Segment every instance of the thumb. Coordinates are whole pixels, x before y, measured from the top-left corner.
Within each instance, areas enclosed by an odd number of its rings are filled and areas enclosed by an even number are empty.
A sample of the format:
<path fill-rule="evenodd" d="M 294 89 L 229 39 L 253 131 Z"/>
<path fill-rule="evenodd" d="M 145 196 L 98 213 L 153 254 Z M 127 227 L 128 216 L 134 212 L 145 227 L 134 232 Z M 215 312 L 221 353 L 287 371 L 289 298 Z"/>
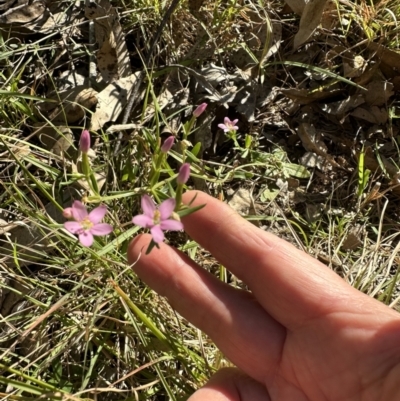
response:
<path fill-rule="evenodd" d="M 260 383 L 246 375 L 236 368 L 224 368 L 216 373 L 209 381 L 206 385 L 194 393 L 187 401 L 269 401 L 271 400 L 265 387 Z"/>

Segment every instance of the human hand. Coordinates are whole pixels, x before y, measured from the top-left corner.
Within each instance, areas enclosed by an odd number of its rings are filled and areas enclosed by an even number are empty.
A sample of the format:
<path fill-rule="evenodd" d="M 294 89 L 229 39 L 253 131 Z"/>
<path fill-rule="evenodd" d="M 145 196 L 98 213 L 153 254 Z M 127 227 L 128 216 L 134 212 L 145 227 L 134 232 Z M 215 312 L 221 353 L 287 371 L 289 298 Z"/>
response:
<path fill-rule="evenodd" d="M 225 369 L 219 372 L 202 388 L 190 397 L 191 401 L 400 401 L 400 315 L 393 310 L 353 288 L 323 264 L 275 236 L 259 229 L 239 216 L 228 206 L 200 192 L 187 192 L 182 199 L 187 203 L 197 194 L 197 198 L 192 206 L 206 204 L 205 208 L 184 218 L 185 231 L 228 269 L 247 284 L 251 292 L 236 289 L 222 282 L 199 266 L 183 253 L 164 244 L 147 256 L 143 252 L 133 268 L 142 279 L 157 292 L 167 297 L 172 306 L 183 316 L 210 336 L 219 348 L 239 369 Z M 146 249 L 151 238 L 148 234 L 135 237 L 128 250 L 128 260 L 133 265 L 141 251 Z"/>

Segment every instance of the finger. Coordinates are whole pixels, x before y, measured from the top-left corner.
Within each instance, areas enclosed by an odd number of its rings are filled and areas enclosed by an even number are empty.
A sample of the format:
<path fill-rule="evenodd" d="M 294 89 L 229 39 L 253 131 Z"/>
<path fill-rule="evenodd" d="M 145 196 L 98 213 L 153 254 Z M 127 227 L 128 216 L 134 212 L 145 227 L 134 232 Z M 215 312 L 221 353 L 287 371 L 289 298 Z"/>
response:
<path fill-rule="evenodd" d="M 261 384 L 234 368 L 227 368 L 219 371 L 212 377 L 206 385 L 192 395 L 187 401 L 270 401 L 270 398 L 266 389 Z"/>
<path fill-rule="evenodd" d="M 377 309 L 388 312 L 385 306 L 354 289 L 324 265 L 288 243 L 272 234 L 259 229 L 242 218 L 227 205 L 201 192 L 191 191 L 184 195 L 184 202 L 189 203 L 196 197 L 191 206 L 206 205 L 204 208 L 188 216 L 183 219 L 185 230 L 192 238 L 209 251 L 228 269 L 247 284 L 257 299 L 271 316 L 288 328 L 294 329 L 305 321 L 337 311 L 348 311 L 365 313 L 367 304 L 375 314 Z"/>
<path fill-rule="evenodd" d="M 136 272 L 149 286 L 162 295 L 166 296 L 173 307 L 183 316 L 210 336 L 225 355 L 246 373 L 260 381 L 264 380 L 276 367 L 279 363 L 285 335 L 285 331 L 280 324 L 270 317 L 249 292 L 238 290 L 222 282 L 199 266 L 184 254 L 162 243 L 159 250 L 155 249 L 148 255 L 139 252 L 146 249 L 151 238 L 149 235 L 142 235 L 135 238 L 130 245 L 128 251 L 128 260 Z"/>

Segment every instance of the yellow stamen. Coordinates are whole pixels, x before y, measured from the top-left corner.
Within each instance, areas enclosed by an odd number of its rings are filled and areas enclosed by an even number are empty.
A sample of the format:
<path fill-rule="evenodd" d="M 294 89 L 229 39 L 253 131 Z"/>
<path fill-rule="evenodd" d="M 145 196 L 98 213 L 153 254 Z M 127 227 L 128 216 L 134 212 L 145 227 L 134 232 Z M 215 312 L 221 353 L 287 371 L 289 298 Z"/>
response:
<path fill-rule="evenodd" d="M 93 228 L 93 223 L 89 220 L 90 219 L 86 217 L 85 219 L 84 219 L 80 222 L 82 226 L 82 229 L 87 230 L 89 230 L 92 226 Z"/>
<path fill-rule="evenodd" d="M 157 208 L 154 212 L 153 218 L 153 222 L 155 225 L 160 224 L 161 216 L 161 215 L 158 209 Z"/>

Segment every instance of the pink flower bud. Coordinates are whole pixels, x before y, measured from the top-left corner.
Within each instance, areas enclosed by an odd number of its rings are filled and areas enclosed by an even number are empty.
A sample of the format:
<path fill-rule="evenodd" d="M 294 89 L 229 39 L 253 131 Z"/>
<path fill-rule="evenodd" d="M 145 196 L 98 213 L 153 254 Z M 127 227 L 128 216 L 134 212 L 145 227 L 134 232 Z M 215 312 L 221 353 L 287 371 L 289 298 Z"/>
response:
<path fill-rule="evenodd" d="M 178 175 L 177 180 L 178 185 L 182 185 L 186 183 L 188 181 L 190 174 L 190 164 L 188 163 L 184 163 L 180 168 Z"/>
<path fill-rule="evenodd" d="M 193 111 L 193 115 L 196 119 L 197 118 L 204 112 L 208 105 L 206 104 L 208 103 L 202 103 Z"/>
<path fill-rule="evenodd" d="M 82 153 L 86 153 L 89 151 L 90 147 L 90 134 L 88 130 L 84 130 L 81 135 L 79 145 L 80 149 Z"/>
<path fill-rule="evenodd" d="M 169 136 L 164 142 L 162 146 L 161 147 L 161 151 L 164 153 L 168 153 L 169 151 L 172 147 L 174 143 L 175 137 L 173 136 Z"/>
<path fill-rule="evenodd" d="M 67 207 L 69 208 L 65 208 L 62 213 L 65 218 L 68 219 L 72 219 L 73 217 L 73 211 L 72 207 Z"/>

